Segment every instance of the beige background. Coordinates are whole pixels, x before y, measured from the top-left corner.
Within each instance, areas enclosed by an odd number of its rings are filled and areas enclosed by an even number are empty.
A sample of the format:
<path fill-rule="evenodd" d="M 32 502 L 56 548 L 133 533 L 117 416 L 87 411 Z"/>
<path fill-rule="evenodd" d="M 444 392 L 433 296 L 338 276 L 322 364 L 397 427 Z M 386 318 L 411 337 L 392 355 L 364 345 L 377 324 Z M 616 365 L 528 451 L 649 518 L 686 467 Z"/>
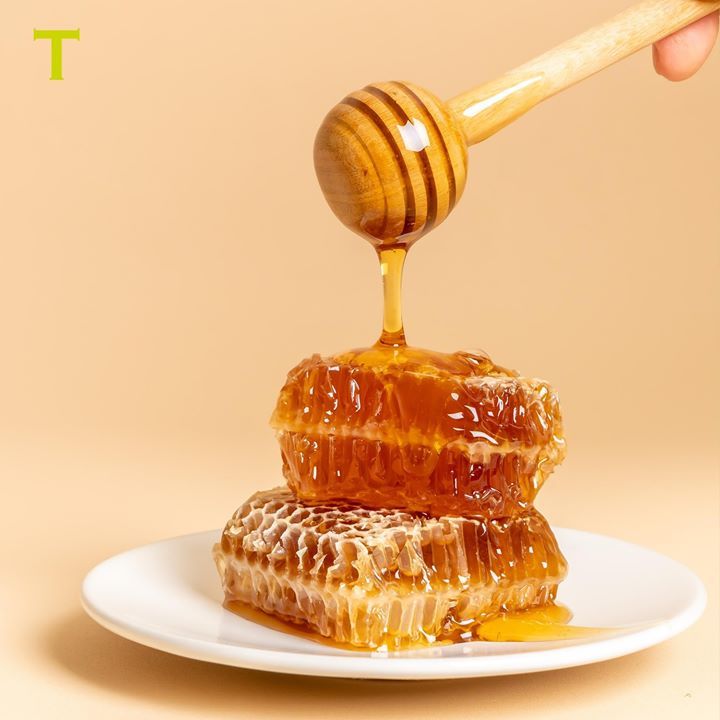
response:
<path fill-rule="evenodd" d="M 685 562 L 703 577 L 710 594 L 709 608 L 699 625 L 661 647 L 602 665 L 524 677 L 406 685 L 306 679 L 222 668 L 164 655 L 114 637 L 83 616 L 77 600 L 83 573 L 109 554 L 166 536 L 219 526 L 251 490 L 279 482 L 279 456 L 266 423 L 286 371 L 306 354 L 372 343 L 379 331 L 380 285 L 371 248 L 341 227 L 327 209 L 314 179 L 310 147 L 324 112 L 347 92 L 375 79 L 409 79 L 446 97 L 486 80 L 626 6 L 628 0 L 483 2 L 479 0 L 219 2 L 4 2 L 0 41 L 0 235 L 0 476 L 3 488 L 0 683 L 8 717 L 166 718 L 175 716 L 264 718 L 471 717 L 486 711 L 502 718 L 718 717 L 718 413 L 718 342 L 720 53 L 690 82 L 673 86 L 652 73 L 649 50 L 559 96 L 472 151 L 468 190 L 450 220 L 413 250 L 407 266 L 405 320 L 411 342 L 439 349 L 485 347 L 497 361 L 553 381 L 564 403 L 571 455 L 539 499 L 551 521 L 637 541 Z M 81 28 L 81 41 L 65 43 L 63 82 L 49 82 L 49 43 L 32 41 L 32 28 Z"/>

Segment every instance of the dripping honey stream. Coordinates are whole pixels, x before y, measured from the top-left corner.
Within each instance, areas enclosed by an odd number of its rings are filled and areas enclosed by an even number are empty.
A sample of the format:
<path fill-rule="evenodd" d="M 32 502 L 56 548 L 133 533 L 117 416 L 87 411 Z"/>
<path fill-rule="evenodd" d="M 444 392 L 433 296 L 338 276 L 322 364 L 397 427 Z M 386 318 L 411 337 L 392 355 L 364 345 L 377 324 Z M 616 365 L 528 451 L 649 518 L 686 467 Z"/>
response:
<path fill-rule="evenodd" d="M 391 247 L 384 249 L 379 249 L 378 254 L 383 284 L 383 328 L 378 344 L 387 347 L 401 347 L 406 345 L 402 314 L 402 277 L 407 251 L 404 247 Z"/>

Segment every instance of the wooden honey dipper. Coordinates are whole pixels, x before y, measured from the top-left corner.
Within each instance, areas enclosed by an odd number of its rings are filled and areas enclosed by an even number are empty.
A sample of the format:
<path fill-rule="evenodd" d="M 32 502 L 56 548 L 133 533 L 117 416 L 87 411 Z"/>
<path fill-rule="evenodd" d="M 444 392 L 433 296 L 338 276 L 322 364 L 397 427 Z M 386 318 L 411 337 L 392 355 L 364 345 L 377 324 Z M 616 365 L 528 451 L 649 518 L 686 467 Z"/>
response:
<path fill-rule="evenodd" d="M 314 152 L 315 166 L 321 188 L 333 212 L 345 225 L 380 248 L 408 246 L 446 218 L 462 194 L 466 180 L 468 147 L 489 137 L 544 100 L 645 47 L 720 8 L 719 0 L 645 0 L 598 26 L 583 33 L 498 78 L 466 92 L 445 103 L 426 90 L 406 82 L 381 82 L 352 93 L 330 111 L 317 133 Z"/>

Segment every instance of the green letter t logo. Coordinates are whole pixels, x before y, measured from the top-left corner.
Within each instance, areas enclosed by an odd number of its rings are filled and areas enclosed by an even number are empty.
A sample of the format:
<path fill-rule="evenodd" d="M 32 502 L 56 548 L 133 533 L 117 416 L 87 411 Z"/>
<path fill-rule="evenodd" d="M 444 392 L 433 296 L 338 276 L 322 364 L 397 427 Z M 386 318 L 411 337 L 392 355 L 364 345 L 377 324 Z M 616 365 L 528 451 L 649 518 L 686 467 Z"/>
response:
<path fill-rule="evenodd" d="M 62 40 L 67 39 L 80 40 L 80 33 L 79 29 L 71 30 L 39 30 L 35 29 L 33 33 L 33 39 L 49 39 L 51 42 L 51 80 L 62 80 Z"/>

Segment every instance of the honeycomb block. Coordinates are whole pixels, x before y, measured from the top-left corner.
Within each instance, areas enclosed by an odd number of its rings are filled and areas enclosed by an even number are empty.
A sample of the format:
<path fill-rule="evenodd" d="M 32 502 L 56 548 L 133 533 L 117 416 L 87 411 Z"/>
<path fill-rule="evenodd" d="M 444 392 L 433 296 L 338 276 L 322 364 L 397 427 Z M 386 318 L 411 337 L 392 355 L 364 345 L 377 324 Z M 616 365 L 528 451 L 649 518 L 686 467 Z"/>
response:
<path fill-rule="evenodd" d="M 513 372 L 496 366 L 485 355 L 468 353 L 444 354 L 410 348 L 373 348 L 325 358 L 315 354 L 290 371 L 272 418 L 282 452 L 284 476 L 298 497 L 309 501 L 345 500 L 374 508 L 391 507 L 434 514 L 474 514 L 497 518 L 517 515 L 529 507 L 547 477 L 566 455 L 559 405 L 555 391 L 544 381 L 519 377 Z"/>
<path fill-rule="evenodd" d="M 213 552 L 228 603 L 242 602 L 288 621 L 298 623 L 334 641 L 365 648 L 399 649 L 452 640 L 499 611 L 518 611 L 547 604 L 554 599 L 557 586 L 566 574 L 566 565 L 549 525 L 535 509 L 530 509 L 514 518 L 489 520 L 448 516 L 436 518 L 394 510 L 375 510 L 334 504 L 312 505 L 299 500 L 285 487 L 257 493 L 241 506 L 227 524 Z"/>

